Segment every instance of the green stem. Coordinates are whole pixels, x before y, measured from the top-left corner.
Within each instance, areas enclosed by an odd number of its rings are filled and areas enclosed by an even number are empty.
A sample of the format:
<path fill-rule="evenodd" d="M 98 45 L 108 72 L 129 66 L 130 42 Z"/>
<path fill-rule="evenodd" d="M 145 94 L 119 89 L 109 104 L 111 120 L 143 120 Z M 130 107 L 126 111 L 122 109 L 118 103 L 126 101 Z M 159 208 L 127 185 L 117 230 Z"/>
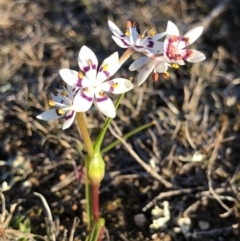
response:
<path fill-rule="evenodd" d="M 94 151 L 99 152 L 100 152 L 102 142 L 109 125 L 110 125 L 110 124 L 112 120 L 112 118 L 107 118 L 107 120 L 104 125 L 104 126 L 98 136 L 94 144 Z M 120 95 L 115 105 L 116 109 L 117 109 L 120 103 L 124 96 L 124 93 Z"/>
<path fill-rule="evenodd" d="M 124 135 L 123 136 L 122 138 L 125 139 L 125 140 L 141 131 L 150 127 L 153 125 L 155 125 L 155 121 L 152 121 L 152 122 L 145 124 L 135 129 Z M 101 150 L 101 152 L 102 154 L 110 150 L 120 143 L 122 143 L 118 140 L 116 140 Z"/>

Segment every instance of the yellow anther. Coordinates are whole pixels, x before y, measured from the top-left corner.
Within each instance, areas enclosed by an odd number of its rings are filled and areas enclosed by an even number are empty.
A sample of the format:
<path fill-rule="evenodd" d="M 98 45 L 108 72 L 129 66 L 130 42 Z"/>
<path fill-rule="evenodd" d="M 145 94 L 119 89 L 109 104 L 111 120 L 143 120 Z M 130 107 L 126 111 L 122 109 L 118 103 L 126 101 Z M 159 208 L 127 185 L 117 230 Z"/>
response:
<path fill-rule="evenodd" d="M 118 82 L 114 83 L 110 86 L 113 88 L 116 88 L 120 85 L 117 83 Z"/>
<path fill-rule="evenodd" d="M 156 35 L 156 31 L 153 25 L 149 25 L 148 28 L 148 34 L 151 38 L 152 37 Z"/>
<path fill-rule="evenodd" d="M 173 65 L 172 63 L 172 67 L 177 69 L 178 67 L 179 69 L 179 65 L 174 63 Z"/>
<path fill-rule="evenodd" d="M 84 76 L 82 71 L 79 71 L 78 74 L 78 78 L 80 79 L 84 78 L 82 77 Z"/>
<path fill-rule="evenodd" d="M 149 34 L 150 37 L 152 37 L 156 35 L 156 31 L 151 31 Z"/>
<path fill-rule="evenodd" d="M 125 34 L 126 36 L 130 36 L 130 33 L 128 29 L 126 29 Z"/>
<path fill-rule="evenodd" d="M 89 90 L 89 88 L 88 87 L 84 87 L 83 90 L 83 91 L 88 92 Z"/>
<path fill-rule="evenodd" d="M 105 64 L 103 67 L 103 71 L 107 71 L 109 66 L 107 65 L 109 64 Z"/>
<path fill-rule="evenodd" d="M 101 91 L 100 93 L 99 91 L 99 95 L 102 97 L 106 96 L 105 95 L 105 93 Z"/>
<path fill-rule="evenodd" d="M 63 90 L 61 93 L 62 96 L 66 96 L 67 95 L 66 91 Z"/>
<path fill-rule="evenodd" d="M 163 75 L 164 78 L 168 78 L 169 77 L 169 73 L 168 72 L 164 72 Z"/>
<path fill-rule="evenodd" d="M 50 106 L 55 106 L 55 102 L 53 100 L 49 100 L 49 102 L 48 102 Z"/>
<path fill-rule="evenodd" d="M 59 109 L 56 109 L 58 115 L 60 115 L 64 114 L 64 111 L 63 110 L 58 108 Z"/>

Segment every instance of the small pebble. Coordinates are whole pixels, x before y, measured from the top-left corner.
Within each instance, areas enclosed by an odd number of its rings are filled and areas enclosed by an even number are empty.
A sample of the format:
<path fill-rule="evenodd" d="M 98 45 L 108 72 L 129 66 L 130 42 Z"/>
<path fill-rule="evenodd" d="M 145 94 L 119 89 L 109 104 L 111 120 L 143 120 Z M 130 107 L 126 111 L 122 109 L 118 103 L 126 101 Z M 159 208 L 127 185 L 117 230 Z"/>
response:
<path fill-rule="evenodd" d="M 144 214 L 141 213 L 136 215 L 135 214 L 134 219 L 135 225 L 139 227 L 144 227 L 146 223 L 147 220 Z"/>
<path fill-rule="evenodd" d="M 198 225 L 200 229 L 204 231 L 209 229 L 210 227 L 210 223 L 206 221 L 200 220 L 199 222 L 198 220 Z"/>

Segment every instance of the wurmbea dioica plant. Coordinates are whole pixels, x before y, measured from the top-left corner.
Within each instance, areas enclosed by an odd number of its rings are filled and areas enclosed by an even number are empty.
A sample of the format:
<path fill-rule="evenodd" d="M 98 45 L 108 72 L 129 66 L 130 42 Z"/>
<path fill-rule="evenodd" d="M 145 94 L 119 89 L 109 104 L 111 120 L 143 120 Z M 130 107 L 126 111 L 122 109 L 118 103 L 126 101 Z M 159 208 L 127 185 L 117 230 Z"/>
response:
<path fill-rule="evenodd" d="M 179 36 L 179 31 L 176 25 L 168 20 L 166 32 L 162 33 L 151 32 L 151 27 L 147 29 L 141 34 L 138 31 L 135 23 L 127 22 L 125 34 L 112 22 L 108 20 L 108 26 L 114 35 L 112 37 L 118 46 L 127 49 L 123 55 L 119 58 L 117 51 L 103 61 L 99 68 L 97 57 L 91 49 L 85 46 L 81 47 L 78 58 L 79 71 L 68 69 L 61 69 L 59 73 L 63 80 L 61 89 L 54 90 L 51 94 L 52 100 L 49 101 L 50 106 L 54 106 L 55 108 L 38 115 L 37 118 L 48 121 L 62 117 L 63 119 L 63 129 L 70 127 L 76 117 L 77 122 L 88 154 L 85 161 L 85 166 L 87 175 L 85 188 L 86 192 L 88 221 L 88 228 L 92 231 L 86 240 L 102 240 L 101 235 L 104 230 L 104 219 L 100 218 L 99 209 L 99 188 L 105 172 L 105 165 L 101 155 L 101 144 L 107 129 L 111 121 L 116 115 L 116 110 L 125 92 L 129 91 L 134 87 L 130 80 L 123 78 L 112 78 L 123 63 L 135 52 L 139 52 L 144 55 L 132 63 L 129 68 L 131 71 L 138 70 L 137 85 L 141 85 L 152 72 L 152 77 L 155 82 L 158 78 L 158 73 L 163 73 L 164 76 L 168 76 L 167 67 L 172 67 L 176 68 L 180 65 L 184 65 L 186 61 L 194 63 L 205 59 L 205 55 L 196 50 L 186 48 L 192 43 L 202 34 L 203 28 L 197 27 L 189 31 L 182 37 Z M 93 103 L 108 118 L 104 126 L 95 142 L 91 140 L 88 132 L 83 113 L 89 110 Z M 115 106 L 106 93 L 118 94 L 122 94 L 118 99 Z M 165 41 L 158 41 L 165 36 Z"/>

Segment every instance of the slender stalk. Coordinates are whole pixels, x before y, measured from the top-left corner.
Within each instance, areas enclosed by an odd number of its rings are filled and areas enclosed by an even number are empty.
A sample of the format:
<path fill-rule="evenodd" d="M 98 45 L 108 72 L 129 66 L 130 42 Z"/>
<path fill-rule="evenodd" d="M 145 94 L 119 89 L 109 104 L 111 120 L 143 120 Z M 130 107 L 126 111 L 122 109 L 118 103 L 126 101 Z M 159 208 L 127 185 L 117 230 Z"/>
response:
<path fill-rule="evenodd" d="M 88 174 L 90 161 L 93 154 L 93 149 L 92 142 L 90 138 L 88 130 L 86 124 L 85 120 L 84 115 L 82 112 L 78 112 L 76 115 L 76 119 L 81 133 L 82 138 L 86 148 L 88 155 L 85 159 L 85 165 L 86 171 Z M 91 227 L 92 218 L 92 214 L 91 203 L 92 203 L 91 196 L 91 189 L 87 175 L 86 174 L 85 181 L 85 196 L 87 201 L 86 202 L 86 210 L 88 219 L 87 222 L 88 229 L 92 228 Z"/>
<path fill-rule="evenodd" d="M 125 61 L 134 53 L 134 49 L 130 48 L 128 48 L 119 59 L 119 69 Z"/>
<path fill-rule="evenodd" d="M 76 113 L 76 118 L 78 125 L 80 129 L 84 144 L 85 144 L 86 150 L 88 154 L 87 162 L 91 161 L 90 160 L 89 158 L 91 158 L 93 154 L 93 147 L 86 124 L 84 116 L 84 113 L 80 112 Z M 88 169 L 89 164 L 85 167 Z"/>
<path fill-rule="evenodd" d="M 92 184 L 92 210 L 95 223 L 98 223 L 100 214 L 99 211 L 99 189 L 100 185 L 98 184 Z"/>

